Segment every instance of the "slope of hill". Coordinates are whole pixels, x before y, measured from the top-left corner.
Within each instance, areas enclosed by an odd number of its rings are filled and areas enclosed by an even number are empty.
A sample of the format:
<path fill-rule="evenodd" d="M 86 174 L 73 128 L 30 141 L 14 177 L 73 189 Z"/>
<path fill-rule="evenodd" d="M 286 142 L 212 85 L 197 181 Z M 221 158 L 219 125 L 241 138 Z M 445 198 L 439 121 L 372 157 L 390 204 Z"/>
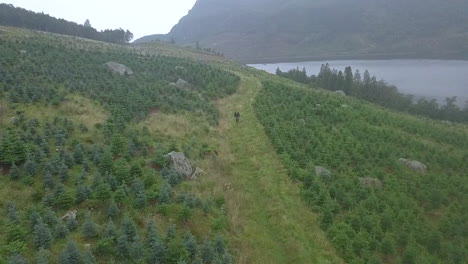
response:
<path fill-rule="evenodd" d="M 318 1 L 299 0 L 291 1 L 269 0 L 239 1 L 217 0 L 199 0 L 192 9 L 171 31 L 166 37 L 175 39 L 180 44 L 193 44 L 198 41 L 201 46 L 215 49 L 236 60 L 244 62 L 281 62 L 289 60 L 348 58 L 449 58 L 468 59 L 468 54 L 468 2 L 461 0 L 440 1 L 434 0 L 399 0 L 395 1 L 375 0 L 362 0 L 348 1 L 344 0 Z M 145 41 L 152 39 L 146 36 Z"/>
<path fill-rule="evenodd" d="M 281 81 L 263 82 L 264 88 L 257 97 L 255 105 L 256 113 L 293 179 L 303 182 L 303 195 L 313 210 L 320 214 L 320 224 L 337 250 L 348 263 L 465 263 L 467 259 L 467 226 L 468 198 L 466 194 L 468 183 L 466 172 L 468 168 L 468 127 L 463 125 L 450 125 L 391 112 L 354 99 Z M 416 162 L 408 163 L 401 158 L 422 161 L 425 165 Z"/>
<path fill-rule="evenodd" d="M 289 180 L 251 109 L 251 98 L 260 87 L 254 79 L 246 81 L 246 75 L 256 72 L 218 57 L 165 44 L 153 44 L 135 48 L 40 32 L 4 27 L 0 27 L 0 167 L 0 238 L 0 262 L 18 263 L 48 260 L 53 263 L 71 263 L 73 258 L 80 258 L 86 263 L 133 263 L 234 263 L 283 263 L 291 259 L 299 263 L 308 263 L 311 259 L 319 263 L 341 263 L 316 222 L 316 217 L 301 200 L 297 186 Z M 167 168 L 162 155 L 173 150 L 181 150 L 206 172 L 198 180 L 181 181 L 180 175 Z M 122 63 L 131 68 L 133 74 L 115 74 L 104 64 L 110 61 Z M 245 112 L 243 130 L 237 130 L 230 117 L 234 108 Z M 179 77 L 191 82 L 192 87 L 188 90 L 171 86 Z M 77 220 L 62 220 L 60 216 L 77 209 Z M 259 170 L 258 158 L 264 160 L 261 165 L 271 167 Z M 236 92 L 240 84 L 238 96 L 225 96 Z M 261 184 L 265 186 L 261 191 L 255 187 Z M 264 148 L 262 156 L 255 152 Z M 272 179 L 266 186 L 264 179 Z"/>
<path fill-rule="evenodd" d="M 396 113 L 347 97 L 337 97 L 319 89 L 302 87 L 296 83 L 243 66 L 216 56 L 160 43 L 129 47 L 77 38 L 0 26 L 0 238 L 0 262 L 20 263 L 46 259 L 53 263 L 69 263 L 76 257 L 85 263 L 141 263 L 345 263 L 438 263 L 466 263 L 466 183 L 468 128 L 463 125 L 451 125 Z M 182 151 L 205 172 L 196 180 L 186 181 L 167 166 L 163 154 L 174 150 Z M 400 157 L 420 160 L 428 165 L 426 175 L 413 172 L 398 163 Z M 114 74 L 105 64 L 111 60 L 129 66 L 134 74 Z M 334 175 L 330 179 L 314 177 L 315 165 L 327 167 Z M 78 211 L 76 221 L 59 219 L 74 208 Z M 241 122 L 237 125 L 231 116 L 236 110 L 241 112 Z M 173 85 L 180 79 L 190 82 L 190 87 Z"/>
<path fill-rule="evenodd" d="M 210 263 L 214 261 L 232 262 L 230 251 L 222 237 L 224 213 L 221 203 L 216 201 L 216 197 L 202 197 L 184 188 L 184 179 L 180 173 L 168 167 L 163 155 L 172 151 L 182 150 L 193 159 L 210 153 L 210 142 L 181 140 L 164 133 L 151 133 L 142 121 L 148 116 L 189 115 L 197 119 L 201 128 L 208 130 L 219 121 L 219 113 L 212 101 L 236 92 L 239 82 L 238 76 L 212 66 L 181 58 L 145 55 L 137 49 L 39 32 L 0 27 L 0 187 L 0 238 L 0 263 L 19 263 L 23 259 L 31 263 L 35 258 L 46 259 L 53 263 L 103 263 L 107 262 L 128 263 L 176 263 L 180 261 Z M 119 62 L 131 68 L 132 72 L 121 74 L 112 71 L 106 62 Z M 190 87 L 181 87 L 171 84 L 183 78 Z"/>

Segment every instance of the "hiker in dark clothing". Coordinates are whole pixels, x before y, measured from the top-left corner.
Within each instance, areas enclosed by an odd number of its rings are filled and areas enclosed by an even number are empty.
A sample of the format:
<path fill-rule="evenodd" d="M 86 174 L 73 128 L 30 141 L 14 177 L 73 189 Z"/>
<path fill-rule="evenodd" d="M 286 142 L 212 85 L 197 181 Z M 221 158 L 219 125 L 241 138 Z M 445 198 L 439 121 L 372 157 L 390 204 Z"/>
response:
<path fill-rule="evenodd" d="M 235 117 L 237 124 L 240 120 L 240 113 L 239 112 L 235 112 L 234 117 Z"/>

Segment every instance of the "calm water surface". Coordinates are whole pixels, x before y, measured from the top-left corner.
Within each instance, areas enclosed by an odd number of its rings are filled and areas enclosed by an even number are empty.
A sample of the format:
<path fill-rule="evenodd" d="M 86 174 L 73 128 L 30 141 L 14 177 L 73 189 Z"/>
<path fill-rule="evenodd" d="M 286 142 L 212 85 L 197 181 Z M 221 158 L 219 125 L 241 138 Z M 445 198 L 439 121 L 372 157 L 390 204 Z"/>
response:
<path fill-rule="evenodd" d="M 344 71 L 344 67 L 351 66 L 353 70 L 358 69 L 363 73 L 367 69 L 371 74 L 376 76 L 378 80 L 383 79 L 388 83 L 397 86 L 400 91 L 407 94 L 412 94 L 419 97 L 435 98 L 442 101 L 445 97 L 457 96 L 459 99 L 459 104 L 463 105 L 465 101 L 468 101 L 468 61 L 444 60 L 346 60 L 342 61 L 315 61 L 288 63 L 266 64 L 256 64 L 251 66 L 274 74 L 278 66 L 283 72 L 298 67 L 301 69 L 305 67 L 309 75 L 317 75 L 322 64 L 329 63 L 331 68 L 333 68 Z"/>

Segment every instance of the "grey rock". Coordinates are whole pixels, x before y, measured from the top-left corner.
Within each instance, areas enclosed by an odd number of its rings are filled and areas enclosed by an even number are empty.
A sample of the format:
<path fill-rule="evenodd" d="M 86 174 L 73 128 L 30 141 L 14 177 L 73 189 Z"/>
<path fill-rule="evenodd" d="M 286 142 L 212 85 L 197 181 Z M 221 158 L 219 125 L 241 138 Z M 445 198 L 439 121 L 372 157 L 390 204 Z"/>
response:
<path fill-rule="evenodd" d="M 379 179 L 375 178 L 367 177 L 362 177 L 364 178 L 359 178 L 359 180 L 360 184 L 366 187 L 373 188 L 382 188 L 383 184 L 382 183 Z"/>
<path fill-rule="evenodd" d="M 191 88 L 193 86 L 190 83 L 180 78 L 179 78 L 176 83 L 172 83 L 170 84 L 178 88 L 183 89 L 187 89 L 187 90 Z"/>
<path fill-rule="evenodd" d="M 345 92 L 341 90 L 338 90 L 333 93 L 340 96 L 346 96 L 346 93 Z"/>
<path fill-rule="evenodd" d="M 27 53 L 27 51 L 25 50 L 20 50 L 20 54 L 22 55 L 26 55 Z"/>
<path fill-rule="evenodd" d="M 68 211 L 65 215 L 60 218 L 60 220 L 67 220 L 69 219 L 76 220 L 77 216 L 77 210 L 72 210 Z"/>
<path fill-rule="evenodd" d="M 324 179 L 330 179 L 334 176 L 333 175 L 328 169 L 318 166 L 316 166 L 315 169 L 315 174 L 320 177 Z"/>
<path fill-rule="evenodd" d="M 109 62 L 105 64 L 114 72 L 118 73 L 121 75 L 126 75 L 124 74 L 132 75 L 133 73 L 133 71 L 125 65 L 114 62 Z"/>
<path fill-rule="evenodd" d="M 419 161 L 400 158 L 399 161 L 402 164 L 406 166 L 412 170 L 417 172 L 424 173 L 427 171 L 427 166 Z"/>
<path fill-rule="evenodd" d="M 183 175 L 185 179 L 190 179 L 193 174 L 194 170 L 193 169 L 192 163 L 183 153 L 177 152 L 172 152 L 166 155 L 166 157 L 168 157 L 170 161 L 170 165 L 172 169 Z"/>
<path fill-rule="evenodd" d="M 193 173 L 190 177 L 189 180 L 193 180 L 198 179 L 203 173 L 204 175 L 204 171 L 201 169 L 197 167 Z"/>

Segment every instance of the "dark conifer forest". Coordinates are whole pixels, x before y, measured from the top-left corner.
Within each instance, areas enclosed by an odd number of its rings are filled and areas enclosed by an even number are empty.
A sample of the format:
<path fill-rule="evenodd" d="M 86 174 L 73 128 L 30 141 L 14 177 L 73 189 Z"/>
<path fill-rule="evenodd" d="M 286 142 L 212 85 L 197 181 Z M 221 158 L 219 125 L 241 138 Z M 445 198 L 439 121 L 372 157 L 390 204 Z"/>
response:
<path fill-rule="evenodd" d="M 62 19 L 58 19 L 49 15 L 42 13 L 38 13 L 18 7 L 12 5 L 0 3 L 0 23 L 1 25 L 25 28 L 29 29 L 61 34 L 66 35 L 85 38 L 113 43 L 125 44 L 129 42 L 133 39 L 133 35 L 129 30 L 117 29 L 108 29 L 101 31 L 99 31 L 92 27 L 89 20 L 83 21 L 86 22 L 82 25 Z"/>

